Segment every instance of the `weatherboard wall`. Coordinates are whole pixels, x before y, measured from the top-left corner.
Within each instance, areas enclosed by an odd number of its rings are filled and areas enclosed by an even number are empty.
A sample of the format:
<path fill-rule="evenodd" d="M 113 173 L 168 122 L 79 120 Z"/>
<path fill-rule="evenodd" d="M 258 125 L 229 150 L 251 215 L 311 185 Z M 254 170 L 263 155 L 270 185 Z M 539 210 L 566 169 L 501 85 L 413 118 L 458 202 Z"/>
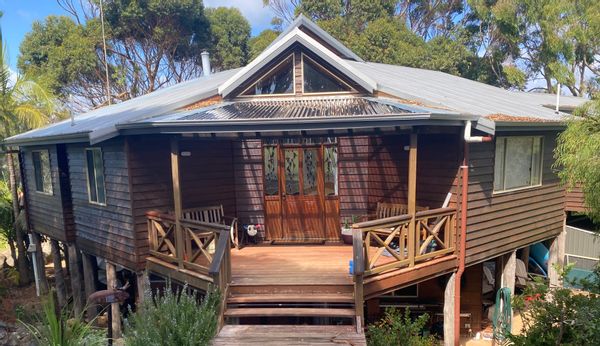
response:
<path fill-rule="evenodd" d="M 506 192 L 497 193 L 493 192 L 495 142 L 470 144 L 467 235 L 466 244 L 467 248 L 466 257 L 467 263 L 476 263 L 526 246 L 556 236 L 563 230 L 565 194 L 558 177 L 552 168 L 554 162 L 553 151 L 556 144 L 556 132 L 524 133 L 526 132 L 510 133 L 497 132 L 497 136 L 514 135 L 543 135 L 543 156 L 542 185 Z"/>
<path fill-rule="evenodd" d="M 98 256 L 132 269 L 136 269 L 138 264 L 136 249 L 137 243 L 132 214 L 131 191 L 125 142 L 122 137 L 93 146 L 78 144 L 69 144 L 67 148 L 68 155 L 75 227 L 77 236 L 76 241 L 79 248 L 84 252 Z M 85 147 L 100 147 L 102 151 L 105 178 L 106 200 L 106 205 L 95 204 L 89 201 L 86 171 Z"/>
<path fill-rule="evenodd" d="M 64 145 L 50 145 L 46 146 L 41 146 L 23 147 L 21 150 L 21 159 L 23 179 L 25 190 L 28 212 L 29 227 L 36 232 L 43 234 L 60 241 L 72 241 L 75 235 L 72 220 L 72 216 L 70 202 L 70 192 L 68 178 L 69 174 L 65 156 Z M 49 159 L 52 187 L 52 193 L 50 194 L 36 191 L 36 186 L 34 169 L 32 155 L 33 152 L 38 150 L 47 150 L 49 155 Z"/>

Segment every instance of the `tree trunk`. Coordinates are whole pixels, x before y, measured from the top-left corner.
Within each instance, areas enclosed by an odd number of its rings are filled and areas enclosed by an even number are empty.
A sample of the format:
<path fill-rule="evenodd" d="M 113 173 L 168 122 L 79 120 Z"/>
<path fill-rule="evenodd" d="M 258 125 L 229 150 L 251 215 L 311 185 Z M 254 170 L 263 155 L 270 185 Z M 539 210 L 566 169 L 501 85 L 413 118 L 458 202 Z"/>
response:
<path fill-rule="evenodd" d="M 64 272 L 62 266 L 61 252 L 59 244 L 57 240 L 51 239 L 51 250 L 53 258 L 55 278 L 55 283 L 58 303 L 61 308 L 65 306 L 67 302 L 66 295 L 66 287 L 64 277 Z"/>
<path fill-rule="evenodd" d="M 19 218 L 19 206 L 16 180 L 16 176 L 12 153 L 8 152 L 6 156 L 9 173 L 9 182 L 12 198 L 13 212 L 15 223 L 15 230 L 18 254 L 17 257 L 17 264 L 16 266 L 19 273 L 19 285 L 25 285 L 31 283 L 31 277 L 30 268 L 24 241 L 24 237 L 25 233 L 21 228 L 17 226 L 17 221 Z"/>

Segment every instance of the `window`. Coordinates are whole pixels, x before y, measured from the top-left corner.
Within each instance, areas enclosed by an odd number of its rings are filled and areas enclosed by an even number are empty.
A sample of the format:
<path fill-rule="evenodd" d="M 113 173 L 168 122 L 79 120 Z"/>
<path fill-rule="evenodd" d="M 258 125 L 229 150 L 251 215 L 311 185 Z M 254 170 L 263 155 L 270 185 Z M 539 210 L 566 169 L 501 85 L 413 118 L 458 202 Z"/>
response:
<path fill-rule="evenodd" d="M 279 194 L 278 165 L 277 150 L 277 146 L 265 146 L 263 150 L 264 168 L 264 175 L 265 185 L 264 190 L 266 196 L 274 196 Z"/>
<path fill-rule="evenodd" d="M 32 157 L 34 169 L 35 183 L 35 188 L 37 192 L 48 194 L 52 194 L 53 192 L 51 175 L 49 154 L 48 150 L 42 150 L 38 151 L 32 151 Z"/>
<path fill-rule="evenodd" d="M 542 148 L 543 142 L 542 137 L 532 136 L 515 136 L 513 137 L 497 137 L 496 142 L 494 177 L 494 191 L 497 192 L 532 186 L 541 185 L 542 181 L 541 173 L 542 171 Z"/>
<path fill-rule="evenodd" d="M 242 95 L 248 96 L 253 95 L 293 94 L 294 90 L 294 60 L 292 55 L 284 60 L 242 93 Z"/>
<path fill-rule="evenodd" d="M 89 201 L 93 203 L 106 204 L 105 183 L 103 163 L 102 153 L 100 148 L 89 148 L 85 149 L 87 173 L 88 189 Z"/>
<path fill-rule="evenodd" d="M 323 160 L 324 172 L 324 190 L 326 196 L 336 196 L 338 193 L 337 160 L 337 146 L 324 146 L 324 156 Z"/>
<path fill-rule="evenodd" d="M 351 88 L 324 68 L 309 58 L 303 55 L 303 91 L 306 93 L 339 92 L 347 92 L 351 91 Z"/>

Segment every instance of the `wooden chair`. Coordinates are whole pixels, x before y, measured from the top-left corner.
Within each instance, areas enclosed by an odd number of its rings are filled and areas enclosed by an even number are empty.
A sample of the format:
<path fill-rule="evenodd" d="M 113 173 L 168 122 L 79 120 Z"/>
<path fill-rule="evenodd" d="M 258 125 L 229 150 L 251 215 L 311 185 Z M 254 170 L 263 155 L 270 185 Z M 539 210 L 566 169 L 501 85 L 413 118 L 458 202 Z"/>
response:
<path fill-rule="evenodd" d="M 395 203 L 378 202 L 377 205 L 375 214 L 369 217 L 369 219 L 379 219 L 396 216 L 408 214 L 408 205 Z M 417 212 L 429 210 L 429 207 L 423 207 L 417 206 L 416 209 Z"/>
<path fill-rule="evenodd" d="M 215 206 L 210 206 L 186 209 L 182 210 L 182 217 L 185 219 L 209 223 L 214 223 L 226 225 L 230 227 L 230 234 L 231 240 L 234 246 L 239 249 L 241 244 L 239 243 L 238 234 L 238 218 L 226 216 L 222 205 L 217 205 Z"/>

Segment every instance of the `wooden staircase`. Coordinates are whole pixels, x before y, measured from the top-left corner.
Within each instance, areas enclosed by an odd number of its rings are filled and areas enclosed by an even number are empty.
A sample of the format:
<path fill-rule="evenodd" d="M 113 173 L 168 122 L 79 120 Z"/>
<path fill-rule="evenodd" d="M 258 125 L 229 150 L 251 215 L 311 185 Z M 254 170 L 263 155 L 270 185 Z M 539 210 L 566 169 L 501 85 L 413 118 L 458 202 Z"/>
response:
<path fill-rule="evenodd" d="M 225 325 L 214 341 L 213 345 L 282 345 L 286 344 L 303 345 L 321 345 L 345 343 L 355 345 L 366 345 L 362 330 L 357 331 L 354 292 L 354 286 L 349 283 L 314 282 L 309 284 L 304 282 L 292 282 L 288 279 L 282 278 L 277 282 L 262 283 L 232 282 L 229 286 L 224 314 Z"/>

